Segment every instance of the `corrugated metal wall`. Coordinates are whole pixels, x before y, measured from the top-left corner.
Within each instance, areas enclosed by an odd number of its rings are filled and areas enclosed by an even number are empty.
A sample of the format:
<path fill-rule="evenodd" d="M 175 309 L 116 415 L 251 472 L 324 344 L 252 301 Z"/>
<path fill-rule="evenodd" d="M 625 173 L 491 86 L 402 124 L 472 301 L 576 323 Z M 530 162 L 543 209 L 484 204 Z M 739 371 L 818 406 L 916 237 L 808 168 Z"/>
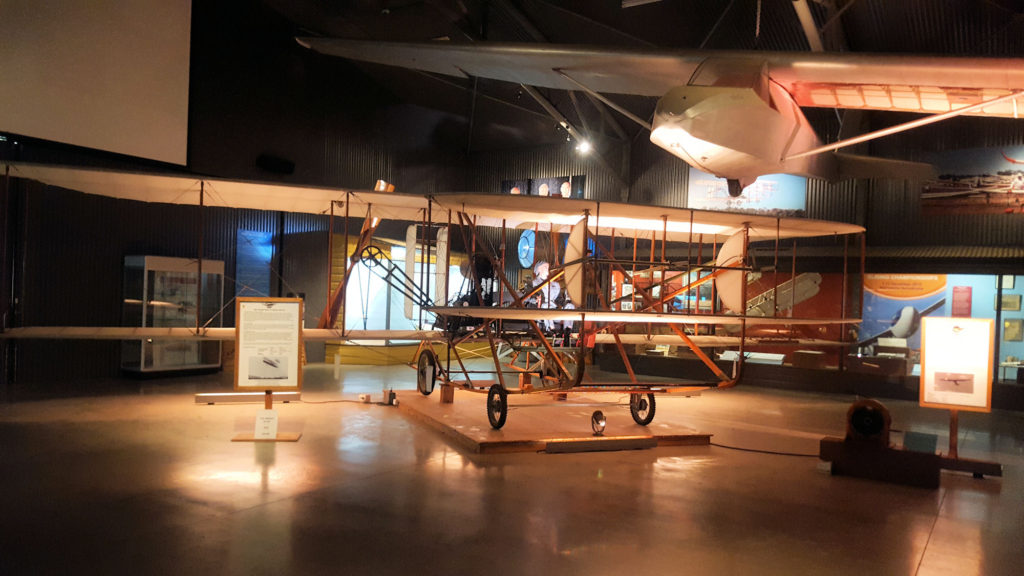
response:
<path fill-rule="evenodd" d="M 19 264 L 16 268 L 16 325 L 71 325 L 116 326 L 121 324 L 123 260 L 127 255 L 154 255 L 195 259 L 198 255 L 200 207 L 136 202 L 82 194 L 23 180 L 13 180 L 12 192 L 19 194 L 24 211 L 20 218 L 24 230 L 19 242 Z M 275 254 L 269 274 L 272 288 L 281 285 L 281 295 L 293 292 L 307 294 L 307 322 L 315 321 L 326 300 L 326 267 L 327 217 L 207 206 L 202 209 L 204 259 L 225 261 L 224 303 L 234 297 L 237 230 L 244 229 L 272 233 L 282 258 Z M 119 342 L 47 341 L 21 341 L 16 344 L 17 379 L 24 381 L 64 381 L 112 376 L 119 372 Z M 224 325 L 234 325 L 234 306 L 224 308 Z M 285 237 L 279 237 L 283 225 Z"/>
<path fill-rule="evenodd" d="M 643 138 L 632 148 L 633 152 L 631 164 L 631 184 L 629 198 L 630 203 L 649 204 L 674 207 L 686 207 L 689 165 L 666 151 L 650 143 L 647 139 Z"/>
<path fill-rule="evenodd" d="M 324 151 L 324 181 L 336 186 L 365 190 L 373 188 L 377 180 L 384 180 L 395 185 L 399 192 L 425 195 L 465 190 L 466 159 L 458 153 L 441 149 L 430 149 L 423 151 L 402 151 L 383 143 L 366 141 L 336 133 L 326 136 Z"/>
<path fill-rule="evenodd" d="M 864 193 L 857 190 L 866 190 L 869 186 L 868 182 L 861 180 L 851 180 L 835 183 L 830 183 L 824 180 L 810 178 L 807 182 L 806 214 L 808 218 L 851 223 L 863 225 Z"/>

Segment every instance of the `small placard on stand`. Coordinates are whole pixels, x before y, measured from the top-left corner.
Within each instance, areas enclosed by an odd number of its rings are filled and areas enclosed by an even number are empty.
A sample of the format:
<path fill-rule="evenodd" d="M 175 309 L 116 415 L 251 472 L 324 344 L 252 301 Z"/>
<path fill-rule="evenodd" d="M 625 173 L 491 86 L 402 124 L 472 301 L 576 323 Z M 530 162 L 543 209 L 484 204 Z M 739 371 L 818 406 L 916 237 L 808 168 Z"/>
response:
<path fill-rule="evenodd" d="M 273 391 L 301 391 L 301 370 L 303 301 L 297 298 L 238 298 L 236 302 L 236 331 L 235 376 L 234 387 L 236 391 L 265 390 L 265 407 L 257 416 L 252 434 L 238 434 L 231 441 L 253 441 L 257 442 L 296 441 L 301 437 L 301 433 L 283 433 L 278 431 L 278 413 L 273 408 Z"/>
<path fill-rule="evenodd" d="M 301 437 L 302 433 L 278 432 L 278 412 L 272 408 L 272 396 L 273 392 L 268 390 L 265 397 L 265 408 L 257 415 L 253 434 L 239 434 L 232 438 L 232 442 L 297 442 Z"/>
<path fill-rule="evenodd" d="M 256 419 L 254 437 L 257 440 L 269 440 L 277 438 L 278 431 L 278 415 L 277 411 L 273 409 L 267 410 L 265 409 L 260 412 Z"/>

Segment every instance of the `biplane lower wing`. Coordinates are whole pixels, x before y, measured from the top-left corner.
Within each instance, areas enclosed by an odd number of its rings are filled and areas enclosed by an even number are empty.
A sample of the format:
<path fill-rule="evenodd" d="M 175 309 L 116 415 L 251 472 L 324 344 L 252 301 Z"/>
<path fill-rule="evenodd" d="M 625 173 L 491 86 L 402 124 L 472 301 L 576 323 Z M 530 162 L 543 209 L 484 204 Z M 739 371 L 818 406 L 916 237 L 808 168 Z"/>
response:
<path fill-rule="evenodd" d="M 788 325 L 855 324 L 860 322 L 860 318 L 827 318 L 745 317 L 730 315 L 611 311 L 598 310 L 477 307 L 434 307 L 429 310 L 441 316 L 478 318 L 490 320 L 586 321 L 608 323 L 694 324 L 739 325 L 746 321 L 747 326 Z"/>
<path fill-rule="evenodd" d="M 775 345 L 813 347 L 837 347 L 850 346 L 852 343 L 831 340 L 804 338 L 789 338 L 782 336 L 765 337 L 747 336 L 743 342 L 748 346 L 766 346 Z M 654 335 L 638 334 L 618 334 L 618 341 L 624 344 L 637 344 L 687 346 L 687 343 L 678 336 L 673 334 L 658 334 Z M 691 335 L 687 338 L 696 346 L 713 348 L 726 347 L 736 347 L 740 345 L 742 339 L 737 336 Z M 600 333 L 595 335 L 595 344 L 612 344 L 616 342 L 615 335 Z"/>
<path fill-rule="evenodd" d="M 237 330 L 233 327 L 214 327 L 197 330 L 189 327 L 87 327 L 67 326 L 14 327 L 0 333 L 0 338 L 15 339 L 75 339 L 98 340 L 176 339 L 183 340 L 235 340 Z M 438 331 L 416 330 L 352 330 L 344 331 L 337 329 L 303 329 L 303 341 L 353 340 L 403 340 L 440 341 L 445 339 L 444 333 Z"/>

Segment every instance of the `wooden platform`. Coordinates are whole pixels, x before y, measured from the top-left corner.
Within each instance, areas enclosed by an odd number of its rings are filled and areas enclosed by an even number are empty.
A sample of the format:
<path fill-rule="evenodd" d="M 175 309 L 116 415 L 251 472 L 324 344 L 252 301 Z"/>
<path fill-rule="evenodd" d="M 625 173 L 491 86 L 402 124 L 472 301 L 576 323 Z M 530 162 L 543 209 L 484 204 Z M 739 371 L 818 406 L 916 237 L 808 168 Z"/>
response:
<path fill-rule="evenodd" d="M 465 449 L 477 453 L 606 451 L 650 448 L 657 446 L 709 445 L 711 434 L 701 433 L 681 424 L 680 409 L 688 402 L 699 402 L 699 398 L 671 398 L 659 395 L 654 422 L 645 427 L 637 425 L 630 416 L 627 394 L 570 394 L 567 400 L 558 400 L 549 394 L 508 395 L 509 411 L 505 426 L 500 430 L 491 429 L 485 409 L 486 394 L 456 390 L 453 404 L 441 404 L 439 388 L 427 397 L 415 391 L 398 391 L 399 408 L 404 413 L 440 431 Z M 590 422 L 591 414 L 600 409 L 606 417 L 607 425 L 603 436 L 594 436 Z"/>

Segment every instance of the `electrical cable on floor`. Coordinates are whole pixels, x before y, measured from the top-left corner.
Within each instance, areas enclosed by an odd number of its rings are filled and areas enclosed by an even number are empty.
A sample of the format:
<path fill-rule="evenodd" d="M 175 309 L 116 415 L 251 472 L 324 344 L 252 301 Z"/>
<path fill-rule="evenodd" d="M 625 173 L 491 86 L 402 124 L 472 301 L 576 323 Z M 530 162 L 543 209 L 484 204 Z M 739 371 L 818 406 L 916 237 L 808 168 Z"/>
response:
<path fill-rule="evenodd" d="M 296 401 L 308 404 L 321 404 L 344 403 L 350 403 L 371 405 L 390 406 L 390 404 L 383 402 L 367 402 L 359 400 L 342 399 L 319 401 L 312 401 L 303 399 Z"/>
<path fill-rule="evenodd" d="M 814 458 L 819 458 L 819 454 L 810 454 L 786 452 L 766 450 L 747 448 L 725 445 L 712 442 L 708 443 L 713 446 L 732 450 L 764 454 L 773 455 L 788 456 Z"/>

